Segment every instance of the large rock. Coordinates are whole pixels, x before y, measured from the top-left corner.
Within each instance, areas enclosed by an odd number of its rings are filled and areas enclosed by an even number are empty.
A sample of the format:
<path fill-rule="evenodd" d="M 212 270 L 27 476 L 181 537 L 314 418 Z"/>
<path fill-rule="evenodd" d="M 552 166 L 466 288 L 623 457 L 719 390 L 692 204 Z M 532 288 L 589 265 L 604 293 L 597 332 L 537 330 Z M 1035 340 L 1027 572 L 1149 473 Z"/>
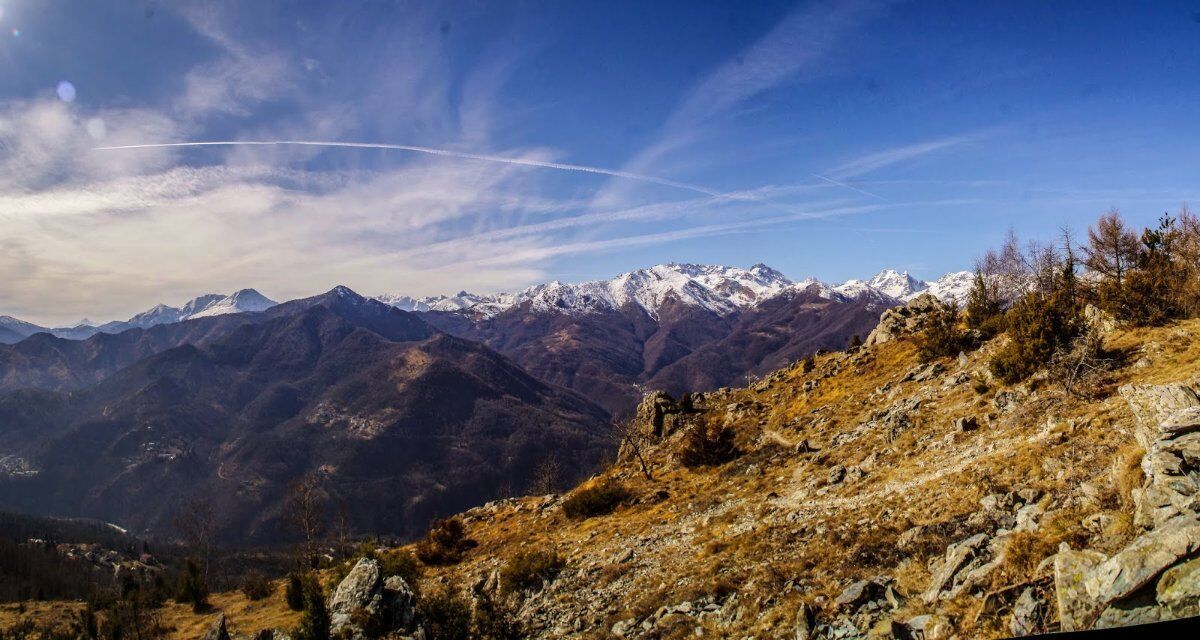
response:
<path fill-rule="evenodd" d="M 667 416 L 680 413 L 681 408 L 670 395 L 662 391 L 653 391 L 644 396 L 636 411 L 636 420 L 651 435 L 661 437 L 670 434 L 665 432 L 664 427 L 667 421 Z"/>
<path fill-rule="evenodd" d="M 1084 585 L 1089 596 L 1103 605 L 1128 597 L 1144 587 L 1165 570 L 1180 560 L 1200 551 L 1200 520 L 1188 522 L 1179 522 L 1142 535 L 1116 554 L 1088 572 Z"/>
<path fill-rule="evenodd" d="M 1188 433 L 1200 431 L 1200 406 L 1191 406 L 1174 411 L 1160 422 L 1159 428 L 1166 438 L 1173 438 Z"/>
<path fill-rule="evenodd" d="M 1132 490 L 1135 507 L 1134 524 L 1145 529 L 1160 527 L 1179 519 L 1188 520 L 1200 514 L 1200 443 L 1200 398 L 1191 387 L 1179 383 L 1162 385 L 1125 385 L 1120 390 L 1137 419 L 1135 437 L 1145 451 L 1141 466 L 1145 476 L 1143 487 Z"/>
<path fill-rule="evenodd" d="M 835 600 L 835 604 L 852 611 L 869 602 L 883 599 L 887 585 L 877 580 L 862 580 L 849 584 Z"/>
<path fill-rule="evenodd" d="M 1085 584 L 1089 572 L 1106 560 L 1106 556 L 1098 552 L 1086 550 L 1077 551 L 1065 549 L 1054 556 L 1054 576 L 1057 608 L 1061 629 L 1065 631 L 1076 631 L 1087 629 L 1103 607 L 1088 594 Z"/>
<path fill-rule="evenodd" d="M 331 595 L 328 607 L 331 620 L 331 630 L 334 635 L 345 632 L 356 635 L 362 631 L 352 627 L 352 617 L 356 611 L 363 610 L 374 616 L 382 616 L 384 607 L 382 570 L 378 561 L 371 558 L 362 558 L 355 565 Z"/>
<path fill-rule="evenodd" d="M 930 312 L 944 309 L 946 305 L 930 294 L 924 292 L 903 306 L 889 309 L 883 313 L 877 326 L 868 336 L 865 342 L 865 346 L 871 346 L 891 341 L 906 335 L 914 334 L 924 329 L 927 324 Z"/>
<path fill-rule="evenodd" d="M 1176 617 L 1190 617 L 1200 615 L 1200 557 L 1175 566 L 1165 572 L 1157 584 L 1156 593 L 1156 600 L 1158 604 L 1166 608 Z"/>
<path fill-rule="evenodd" d="M 928 587 L 921 597 L 928 604 L 933 604 L 941 597 L 942 593 L 952 586 L 955 576 L 968 567 L 969 563 L 977 557 L 988 541 L 987 534 L 980 533 L 952 545 L 947 548 L 944 559 L 935 570 Z"/>
<path fill-rule="evenodd" d="M 1031 635 L 1044 629 L 1047 605 L 1039 590 L 1032 587 L 1026 587 L 1014 604 L 1012 610 L 1009 627 L 1012 636 L 1024 636 Z"/>
<path fill-rule="evenodd" d="M 1174 618 L 1166 609 L 1157 606 L 1152 593 L 1141 593 L 1136 596 L 1122 601 L 1116 602 L 1104 609 L 1093 625 L 1096 629 L 1122 628 L 1135 625 L 1150 624 Z"/>
<path fill-rule="evenodd" d="M 1168 432 L 1164 432 L 1162 425 L 1173 419 L 1181 419 L 1188 414 L 1179 414 L 1181 410 L 1200 407 L 1200 396 L 1189 386 L 1178 383 L 1160 385 L 1125 385 L 1119 388 L 1119 392 L 1129 405 L 1137 420 L 1136 439 L 1143 449 L 1149 451 L 1154 442 L 1169 437 Z"/>
<path fill-rule="evenodd" d="M 221 613 L 213 623 L 206 631 L 201 640 L 231 640 L 227 629 L 227 621 L 225 613 Z"/>
<path fill-rule="evenodd" d="M 949 618 L 936 614 L 926 614 L 913 617 L 902 624 L 908 637 L 917 638 L 924 640 L 946 640 L 954 636 L 955 630 Z"/>
<path fill-rule="evenodd" d="M 1083 317 L 1088 326 L 1103 335 L 1111 333 L 1117 329 L 1117 323 L 1114 317 L 1110 314 L 1098 308 L 1091 304 L 1087 304 L 1084 309 L 1083 313 Z"/>
<path fill-rule="evenodd" d="M 416 612 L 416 593 L 401 576 L 390 576 L 385 580 L 383 591 L 385 610 L 389 616 L 393 627 L 404 629 L 410 628 L 415 620 Z"/>

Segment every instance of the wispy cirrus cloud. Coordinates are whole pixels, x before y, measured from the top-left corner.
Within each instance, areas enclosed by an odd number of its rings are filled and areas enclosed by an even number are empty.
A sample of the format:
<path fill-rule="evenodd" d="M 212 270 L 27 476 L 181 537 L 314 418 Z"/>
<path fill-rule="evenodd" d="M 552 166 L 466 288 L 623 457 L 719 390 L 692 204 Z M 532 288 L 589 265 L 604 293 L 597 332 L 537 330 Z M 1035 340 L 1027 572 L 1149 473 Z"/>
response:
<path fill-rule="evenodd" d="M 982 139 L 983 135 L 978 133 L 946 137 L 894 147 L 870 153 L 846 162 L 828 171 L 826 175 L 839 180 L 844 180 L 865 175 L 881 169 L 936 152 Z"/>
<path fill-rule="evenodd" d="M 735 112 L 752 99 L 774 88 L 826 73 L 824 66 L 845 43 L 846 38 L 869 21 L 883 13 L 891 3 L 884 0 L 851 0 L 844 2 L 812 2 L 795 9 L 759 40 L 707 74 L 687 91 L 662 127 L 655 141 L 635 155 L 625 166 L 628 171 L 648 171 L 668 160 L 670 156 L 702 140 L 715 122 Z M 625 185 L 617 184 L 597 196 L 597 203 L 612 204 L 625 195 Z"/>

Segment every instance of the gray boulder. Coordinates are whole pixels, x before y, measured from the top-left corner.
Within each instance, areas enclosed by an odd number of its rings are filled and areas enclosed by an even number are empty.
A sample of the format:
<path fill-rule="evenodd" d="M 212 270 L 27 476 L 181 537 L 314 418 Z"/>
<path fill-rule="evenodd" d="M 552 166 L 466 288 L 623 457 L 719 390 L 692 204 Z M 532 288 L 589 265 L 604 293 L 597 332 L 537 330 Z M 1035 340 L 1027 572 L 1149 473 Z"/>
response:
<path fill-rule="evenodd" d="M 411 628 L 416 616 L 416 594 L 410 585 L 401 576 L 389 576 L 384 582 L 383 595 L 385 610 L 389 617 L 393 627 L 404 629 Z"/>
<path fill-rule="evenodd" d="M 654 391 L 644 396 L 636 411 L 636 421 L 644 427 L 649 435 L 661 437 L 670 434 L 663 431 L 666 423 L 666 416 L 679 413 L 681 409 L 674 399 L 668 394 L 662 391 Z"/>
<path fill-rule="evenodd" d="M 1154 443 L 1166 435 L 1160 426 L 1178 414 L 1181 410 L 1200 407 L 1200 398 L 1193 389 L 1184 384 L 1174 383 L 1161 385 L 1125 385 L 1119 388 L 1120 395 L 1126 400 L 1135 416 L 1137 423 L 1135 437 L 1144 450 L 1149 451 Z"/>
<path fill-rule="evenodd" d="M 213 623 L 206 631 L 201 640 L 230 640 L 230 636 L 227 629 L 227 621 L 225 613 L 221 613 Z"/>
<path fill-rule="evenodd" d="M 334 635 L 345 632 L 358 636 L 362 631 L 353 627 L 351 619 L 355 612 L 362 610 L 373 616 L 383 616 L 383 586 L 382 571 L 378 561 L 370 558 L 362 558 L 355 565 L 331 595 L 328 605 L 331 622 L 331 630 Z"/>
<path fill-rule="evenodd" d="M 1156 593 L 1156 602 L 1167 609 L 1176 617 L 1190 617 L 1200 615 L 1200 557 L 1175 566 L 1165 572 L 1157 584 Z"/>
<path fill-rule="evenodd" d="M 902 306 L 889 309 L 883 313 L 877 326 L 868 336 L 864 344 L 869 347 L 891 341 L 906 335 L 912 334 L 924 329 L 928 322 L 929 316 L 932 311 L 944 309 L 945 305 L 932 295 L 927 293 L 923 293 Z"/>
<path fill-rule="evenodd" d="M 1048 605 L 1039 590 L 1032 587 L 1026 587 L 1013 605 L 1009 628 L 1010 632 L 1013 636 L 1022 636 L 1031 635 L 1040 631 L 1044 628 Z"/>
<path fill-rule="evenodd" d="M 954 578 L 970 564 L 972 560 L 976 559 L 989 540 L 986 534 L 980 533 L 947 547 L 944 558 L 934 571 L 929 585 L 921 598 L 928 604 L 934 604 L 941 597 L 942 593 L 953 585 Z"/>
<path fill-rule="evenodd" d="M 1105 605 L 1132 595 L 1178 561 L 1200 550 L 1200 520 L 1173 524 L 1140 536 L 1126 547 L 1088 572 L 1084 586 L 1092 598 Z"/>
<path fill-rule="evenodd" d="M 1099 604 L 1089 595 L 1085 586 L 1085 581 L 1090 571 L 1107 559 L 1105 555 L 1096 551 L 1064 549 L 1054 556 L 1054 574 L 1056 602 L 1061 629 L 1065 631 L 1080 631 L 1088 628 L 1103 606 Z"/>

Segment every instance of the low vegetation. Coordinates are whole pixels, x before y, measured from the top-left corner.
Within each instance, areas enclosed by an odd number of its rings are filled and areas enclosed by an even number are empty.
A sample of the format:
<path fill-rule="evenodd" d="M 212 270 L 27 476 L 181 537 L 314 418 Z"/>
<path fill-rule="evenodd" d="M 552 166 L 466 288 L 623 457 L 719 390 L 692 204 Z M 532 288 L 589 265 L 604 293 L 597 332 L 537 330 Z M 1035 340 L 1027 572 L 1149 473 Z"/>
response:
<path fill-rule="evenodd" d="M 679 454 L 680 463 L 686 467 L 696 467 L 722 464 L 738 457 L 739 452 L 735 443 L 735 435 L 733 430 L 722 424 L 706 423 L 691 428 L 685 435 L 685 439 Z"/>
<path fill-rule="evenodd" d="M 243 594 L 250 600 L 261 600 L 270 596 L 274 591 L 274 585 L 265 575 L 258 571 L 252 570 L 243 577 L 240 588 Z"/>
<path fill-rule="evenodd" d="M 461 561 L 464 553 L 470 548 L 471 544 L 465 535 L 463 524 L 460 518 L 433 519 L 425 536 L 416 546 L 416 556 L 424 563 L 428 565 L 450 565 Z"/>
<path fill-rule="evenodd" d="M 563 502 L 563 511 L 569 517 L 575 519 L 584 519 L 608 514 L 612 512 L 621 504 L 631 497 L 631 493 L 625 486 L 618 482 L 610 479 L 581 487 L 570 494 Z"/>
<path fill-rule="evenodd" d="M 509 558 L 500 571 L 500 586 L 504 593 L 515 593 L 540 589 L 544 582 L 552 581 L 565 566 L 565 560 L 554 551 L 532 550 L 519 552 Z"/>

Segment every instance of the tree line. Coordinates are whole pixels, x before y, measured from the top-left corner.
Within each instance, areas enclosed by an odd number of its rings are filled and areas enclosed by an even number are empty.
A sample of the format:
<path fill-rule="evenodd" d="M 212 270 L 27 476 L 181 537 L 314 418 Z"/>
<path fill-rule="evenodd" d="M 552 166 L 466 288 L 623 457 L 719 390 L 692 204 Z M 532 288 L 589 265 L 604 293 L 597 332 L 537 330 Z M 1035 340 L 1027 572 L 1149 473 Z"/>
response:
<path fill-rule="evenodd" d="M 1020 382 L 1044 367 L 1059 367 L 1071 381 L 1104 359 L 1097 323 L 1111 322 L 1131 327 L 1155 326 L 1182 319 L 1200 317 L 1200 219 L 1185 206 L 1175 215 L 1163 214 L 1154 225 L 1137 231 L 1114 208 L 1087 228 L 1086 242 L 1077 242 L 1070 230 L 1065 228 L 1055 242 L 1022 242 L 1012 230 L 998 248 L 990 249 L 976 261 L 973 284 L 962 311 L 953 305 L 932 319 L 918 341 L 919 354 L 927 360 L 969 350 L 1002 332 L 1008 337 L 988 362 L 993 375 L 1004 383 Z"/>

